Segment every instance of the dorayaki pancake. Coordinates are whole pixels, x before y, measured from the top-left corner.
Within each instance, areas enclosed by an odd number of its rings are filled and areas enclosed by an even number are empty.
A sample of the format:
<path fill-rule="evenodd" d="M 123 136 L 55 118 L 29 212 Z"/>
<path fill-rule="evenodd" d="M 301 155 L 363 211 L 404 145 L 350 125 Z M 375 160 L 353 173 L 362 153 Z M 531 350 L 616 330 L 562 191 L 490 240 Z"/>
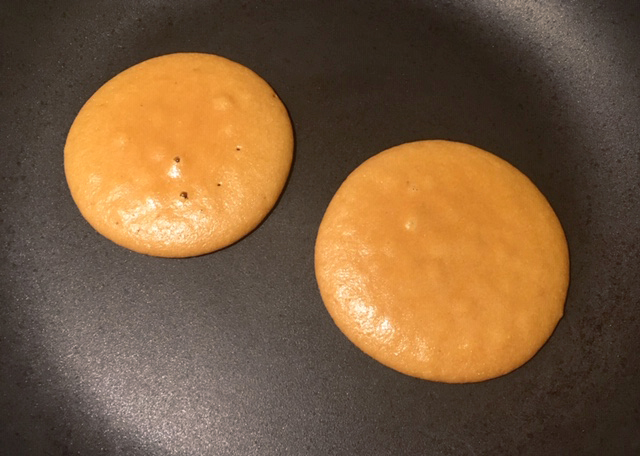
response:
<path fill-rule="evenodd" d="M 69 132 L 65 148 L 65 172 L 72 196 L 82 214 L 97 231 L 116 243 L 138 252 L 165 257 L 186 257 L 208 253 L 232 244 L 254 229 L 274 206 L 283 188 L 291 166 L 293 150 L 292 126 L 286 109 L 271 87 L 250 69 L 214 54 L 180 53 L 150 59 L 125 70 L 103 85 L 82 107 Z"/>
<path fill-rule="evenodd" d="M 528 178 L 504 160 L 473 146 L 454 142 L 436 140 L 408 143 L 384 151 L 366 161 L 348 176 L 333 198 L 320 225 L 315 250 L 316 275 L 323 301 L 336 324 L 353 343 L 376 360 L 405 374 L 435 381 L 454 383 L 482 381 L 508 373 L 528 361 L 548 339 L 562 316 L 569 279 L 569 255 L 563 229 L 547 200 Z"/>

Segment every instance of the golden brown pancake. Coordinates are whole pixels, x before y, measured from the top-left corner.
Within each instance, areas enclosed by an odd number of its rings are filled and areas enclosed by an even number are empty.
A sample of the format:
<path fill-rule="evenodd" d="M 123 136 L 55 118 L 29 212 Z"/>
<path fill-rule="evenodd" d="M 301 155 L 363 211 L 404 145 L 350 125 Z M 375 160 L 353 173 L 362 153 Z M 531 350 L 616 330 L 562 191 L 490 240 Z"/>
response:
<path fill-rule="evenodd" d="M 481 381 L 508 373 L 528 361 L 548 339 L 562 316 L 569 278 L 569 258 L 564 232 L 553 210 L 545 198 L 528 178 L 504 160 L 473 146 L 449 141 L 421 141 L 401 145 L 384 151 L 366 161 L 348 176 L 331 201 L 318 231 L 315 254 L 316 275 L 323 300 L 334 322 L 356 346 L 381 363 L 406 374 L 425 379 L 452 383 Z"/>
<path fill-rule="evenodd" d="M 141 253 L 167 257 L 186 257 L 208 253 L 232 244 L 254 229 L 265 217 L 277 201 L 289 173 L 293 151 L 293 132 L 286 109 L 271 87 L 255 73 L 239 64 L 215 55 L 192 53 L 178 53 L 150 59 L 125 70 L 103 85 L 84 105 L 70 129 L 65 148 L 65 172 L 72 196 L 82 214 L 97 231 L 118 244 Z"/>

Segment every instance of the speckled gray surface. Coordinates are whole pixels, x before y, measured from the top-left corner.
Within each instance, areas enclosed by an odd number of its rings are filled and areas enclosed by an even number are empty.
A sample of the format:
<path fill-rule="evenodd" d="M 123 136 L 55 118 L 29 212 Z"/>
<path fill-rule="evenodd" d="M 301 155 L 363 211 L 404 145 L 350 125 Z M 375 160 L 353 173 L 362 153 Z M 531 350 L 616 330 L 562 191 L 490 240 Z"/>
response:
<path fill-rule="evenodd" d="M 6 1 L 0 6 L 0 180 L 0 453 L 10 455 L 127 455 L 418 454 L 441 455 L 547 454 L 640 455 L 639 145 L 640 141 L 640 7 L 639 2 L 487 0 L 470 1 L 300 1 L 266 2 L 204 1 Z M 368 157 L 395 144 L 429 137 L 466 141 L 497 153 L 528 174 L 548 197 L 566 229 L 572 257 L 571 285 L 565 315 L 551 339 L 532 361 L 508 376 L 479 384 L 445 385 L 412 379 L 384 367 L 357 351 L 332 323 L 316 290 L 312 254 L 317 226 L 334 191 L 350 171 Z M 154 259 L 119 248 L 94 232 L 75 209 L 64 180 L 62 153 L 66 132 L 83 102 L 108 78 L 143 59 L 179 50 L 218 53 L 251 67 L 273 85 L 289 109 L 296 131 L 296 156 L 290 181 L 277 207 L 259 229 L 234 246 L 208 256 L 183 260 Z"/>

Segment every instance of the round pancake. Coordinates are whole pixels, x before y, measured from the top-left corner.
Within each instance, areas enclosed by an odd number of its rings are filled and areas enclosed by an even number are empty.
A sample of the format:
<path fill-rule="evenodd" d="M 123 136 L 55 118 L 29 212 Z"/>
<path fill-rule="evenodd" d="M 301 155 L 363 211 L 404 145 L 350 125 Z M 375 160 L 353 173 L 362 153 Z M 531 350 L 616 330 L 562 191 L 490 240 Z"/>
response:
<path fill-rule="evenodd" d="M 506 374 L 529 360 L 549 338 L 562 315 L 569 279 L 569 258 L 564 232 L 551 206 L 531 181 L 514 167 L 496 156 L 473 146 L 454 142 L 436 140 L 408 143 L 384 151 L 366 161 L 348 176 L 331 201 L 320 225 L 315 250 L 316 277 L 323 300 L 336 325 L 355 345 L 379 362 L 408 375 L 448 383 L 477 382 Z"/>
<path fill-rule="evenodd" d="M 265 217 L 275 204 L 284 186 L 291 166 L 293 150 L 293 131 L 286 108 L 269 85 L 248 68 L 219 56 L 195 53 L 178 53 L 150 59 L 125 70 L 103 85 L 82 107 L 69 132 L 64 152 L 66 177 L 73 198 L 84 217 L 98 232 L 121 246 L 146 254 L 167 257 L 185 257 L 205 254 L 232 244 L 253 230 Z"/>

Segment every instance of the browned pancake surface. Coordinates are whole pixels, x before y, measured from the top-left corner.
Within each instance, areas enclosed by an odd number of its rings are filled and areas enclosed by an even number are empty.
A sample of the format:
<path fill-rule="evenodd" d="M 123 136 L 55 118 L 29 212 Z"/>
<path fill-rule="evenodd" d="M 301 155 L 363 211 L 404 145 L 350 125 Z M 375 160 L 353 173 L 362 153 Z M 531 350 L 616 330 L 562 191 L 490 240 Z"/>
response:
<path fill-rule="evenodd" d="M 412 376 L 443 382 L 469 382 L 485 380 L 510 372 L 529 360 L 548 339 L 562 315 L 568 285 L 569 263 L 567 244 L 561 225 L 546 199 L 528 178 L 504 160 L 470 145 L 446 141 L 421 141 L 394 147 L 367 160 L 348 177 L 334 196 L 322 220 L 316 243 L 316 274 L 322 298 L 335 323 L 354 344 L 381 363 Z"/>
<path fill-rule="evenodd" d="M 145 61 L 122 72 L 102 86 L 85 104 L 72 125 L 65 147 L 65 171 L 72 195 L 82 214 L 97 231 L 118 244 L 141 253 L 170 257 L 184 257 L 208 253 L 233 243 L 251 231 L 261 222 L 277 201 L 290 170 L 293 150 L 292 127 L 285 107 L 268 84 L 248 68 L 221 57 L 207 54 L 183 53 L 168 55 Z"/>

